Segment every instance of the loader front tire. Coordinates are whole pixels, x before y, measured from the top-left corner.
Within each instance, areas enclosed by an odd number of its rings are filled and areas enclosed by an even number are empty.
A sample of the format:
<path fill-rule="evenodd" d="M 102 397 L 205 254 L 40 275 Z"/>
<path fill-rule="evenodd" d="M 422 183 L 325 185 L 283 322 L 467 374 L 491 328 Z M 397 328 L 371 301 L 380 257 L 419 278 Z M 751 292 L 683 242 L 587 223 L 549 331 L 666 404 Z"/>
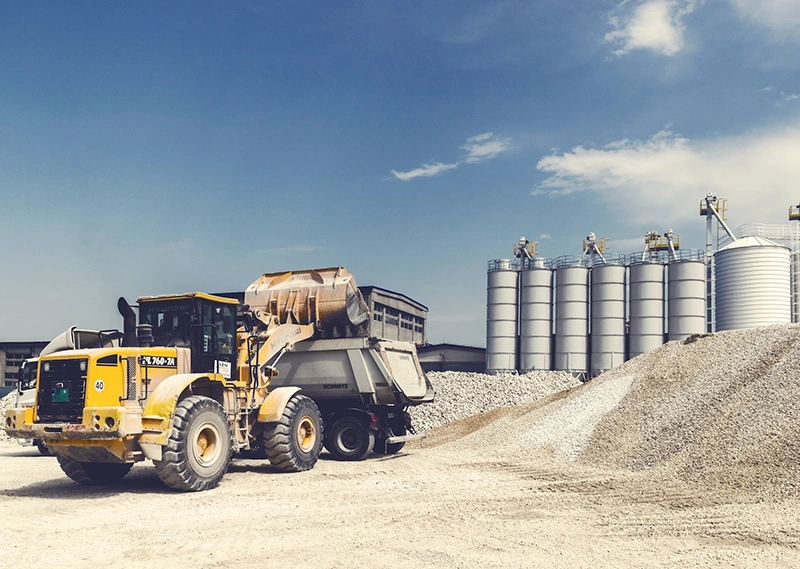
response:
<path fill-rule="evenodd" d="M 120 481 L 125 477 L 132 467 L 133 463 L 105 463 L 81 462 L 62 456 L 57 456 L 58 463 L 62 470 L 69 478 L 78 483 L 84 485 L 97 485 L 112 484 Z"/>
<path fill-rule="evenodd" d="M 265 423 L 263 432 L 264 440 L 264 447 L 267 457 L 273 466 L 284 472 L 297 472 L 309 470 L 314 467 L 321 451 L 323 436 L 323 426 L 321 414 L 313 400 L 303 395 L 295 395 L 287 402 L 279 422 Z"/>
<path fill-rule="evenodd" d="M 188 491 L 201 491 L 216 487 L 226 472 L 231 460 L 232 451 L 230 426 L 224 409 L 217 401 L 204 396 L 191 396 L 178 403 L 175 410 L 172 431 L 162 451 L 162 460 L 154 462 L 157 474 L 164 484 L 174 489 Z"/>
<path fill-rule="evenodd" d="M 375 433 L 368 428 L 362 420 L 352 416 L 347 416 L 337 420 L 331 427 L 326 438 L 326 447 L 337 460 L 346 461 L 361 461 L 372 452 L 375 442 Z"/>

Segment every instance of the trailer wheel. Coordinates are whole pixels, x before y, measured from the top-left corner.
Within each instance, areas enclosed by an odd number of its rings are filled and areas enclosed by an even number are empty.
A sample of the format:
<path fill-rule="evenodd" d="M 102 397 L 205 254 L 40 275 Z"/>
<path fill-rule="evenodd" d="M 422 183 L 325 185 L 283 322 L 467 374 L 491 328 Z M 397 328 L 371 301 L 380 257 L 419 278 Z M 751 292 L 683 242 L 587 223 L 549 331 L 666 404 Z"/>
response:
<path fill-rule="evenodd" d="M 44 440 L 40 439 L 34 439 L 34 444 L 37 448 L 42 456 L 53 456 L 46 444 Z"/>
<path fill-rule="evenodd" d="M 363 459 L 372 452 L 375 442 L 375 433 L 366 426 L 364 422 L 355 417 L 349 416 L 337 420 L 332 426 L 327 436 L 327 448 L 338 460 L 349 461 L 358 461 Z"/>
<path fill-rule="evenodd" d="M 389 455 L 398 453 L 405 445 L 405 441 L 394 443 L 386 443 L 386 437 L 382 436 L 376 440 L 374 451 L 377 454 L 384 454 Z M 400 436 L 404 436 L 407 432 L 405 428 L 399 428 L 397 435 Z"/>
<path fill-rule="evenodd" d="M 101 485 L 115 483 L 121 481 L 125 477 L 132 467 L 133 463 L 105 463 L 79 462 L 63 456 L 57 456 L 58 463 L 62 470 L 69 478 L 78 483 L 85 485 Z"/>
<path fill-rule="evenodd" d="M 323 431 L 323 425 L 321 415 L 317 406 L 313 400 L 303 395 L 294 395 L 288 402 L 285 407 L 281 418 L 278 422 L 265 424 L 263 432 L 264 440 L 264 447 L 266 454 L 272 465 L 284 472 L 297 472 L 309 470 L 316 464 L 322 447 Z"/>
<path fill-rule="evenodd" d="M 204 396 L 191 396 L 178 403 L 175 411 L 172 431 L 163 449 L 161 461 L 154 461 L 157 474 L 164 484 L 176 490 L 195 491 L 207 490 L 217 486 L 227 470 L 230 463 L 232 451 L 230 426 L 224 409 L 217 401 Z"/>

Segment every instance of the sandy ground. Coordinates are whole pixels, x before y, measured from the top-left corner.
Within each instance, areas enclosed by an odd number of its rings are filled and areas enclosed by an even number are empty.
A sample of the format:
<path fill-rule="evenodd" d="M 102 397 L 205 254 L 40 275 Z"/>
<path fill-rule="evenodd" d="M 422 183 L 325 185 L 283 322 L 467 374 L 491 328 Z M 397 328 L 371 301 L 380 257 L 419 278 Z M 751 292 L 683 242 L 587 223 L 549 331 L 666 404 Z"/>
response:
<path fill-rule="evenodd" d="M 63 476 L 54 457 L 41 457 L 35 448 L 18 446 L 14 441 L 0 441 L 0 513 L 5 530 L 0 545 L 0 567 L 79 568 L 90 567 L 271 567 L 336 568 L 369 567 L 458 568 L 529 567 L 572 568 L 731 567 L 800 568 L 800 500 L 792 497 L 769 501 L 725 488 L 701 487 L 657 474 L 607 471 L 535 453 L 514 453 L 491 442 L 519 438 L 522 425 L 530 424 L 543 409 L 543 403 L 497 410 L 432 431 L 427 440 L 410 445 L 398 455 L 354 463 L 336 462 L 325 452 L 312 472 L 277 474 L 266 462 L 236 459 L 218 489 L 189 495 L 164 488 L 149 461 L 136 466 L 119 485 L 84 488 Z"/>

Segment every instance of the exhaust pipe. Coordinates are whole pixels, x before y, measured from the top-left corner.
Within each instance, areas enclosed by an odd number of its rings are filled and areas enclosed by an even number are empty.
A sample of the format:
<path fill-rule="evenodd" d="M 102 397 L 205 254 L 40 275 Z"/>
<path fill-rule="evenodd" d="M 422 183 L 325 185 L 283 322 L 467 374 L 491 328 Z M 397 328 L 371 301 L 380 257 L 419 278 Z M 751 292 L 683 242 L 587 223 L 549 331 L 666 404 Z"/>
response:
<path fill-rule="evenodd" d="M 136 314 L 127 302 L 124 297 L 120 297 L 118 301 L 118 310 L 123 318 L 123 337 L 121 347 L 139 347 L 136 331 Z"/>

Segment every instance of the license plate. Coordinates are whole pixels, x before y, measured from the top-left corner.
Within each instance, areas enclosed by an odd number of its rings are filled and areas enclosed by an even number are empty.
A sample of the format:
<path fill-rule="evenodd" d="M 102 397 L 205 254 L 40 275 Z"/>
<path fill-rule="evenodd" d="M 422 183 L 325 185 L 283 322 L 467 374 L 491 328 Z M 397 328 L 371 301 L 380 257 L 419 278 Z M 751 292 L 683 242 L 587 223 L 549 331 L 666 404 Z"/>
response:
<path fill-rule="evenodd" d="M 52 391 L 52 403 L 69 403 L 69 388 L 54 388 Z"/>

